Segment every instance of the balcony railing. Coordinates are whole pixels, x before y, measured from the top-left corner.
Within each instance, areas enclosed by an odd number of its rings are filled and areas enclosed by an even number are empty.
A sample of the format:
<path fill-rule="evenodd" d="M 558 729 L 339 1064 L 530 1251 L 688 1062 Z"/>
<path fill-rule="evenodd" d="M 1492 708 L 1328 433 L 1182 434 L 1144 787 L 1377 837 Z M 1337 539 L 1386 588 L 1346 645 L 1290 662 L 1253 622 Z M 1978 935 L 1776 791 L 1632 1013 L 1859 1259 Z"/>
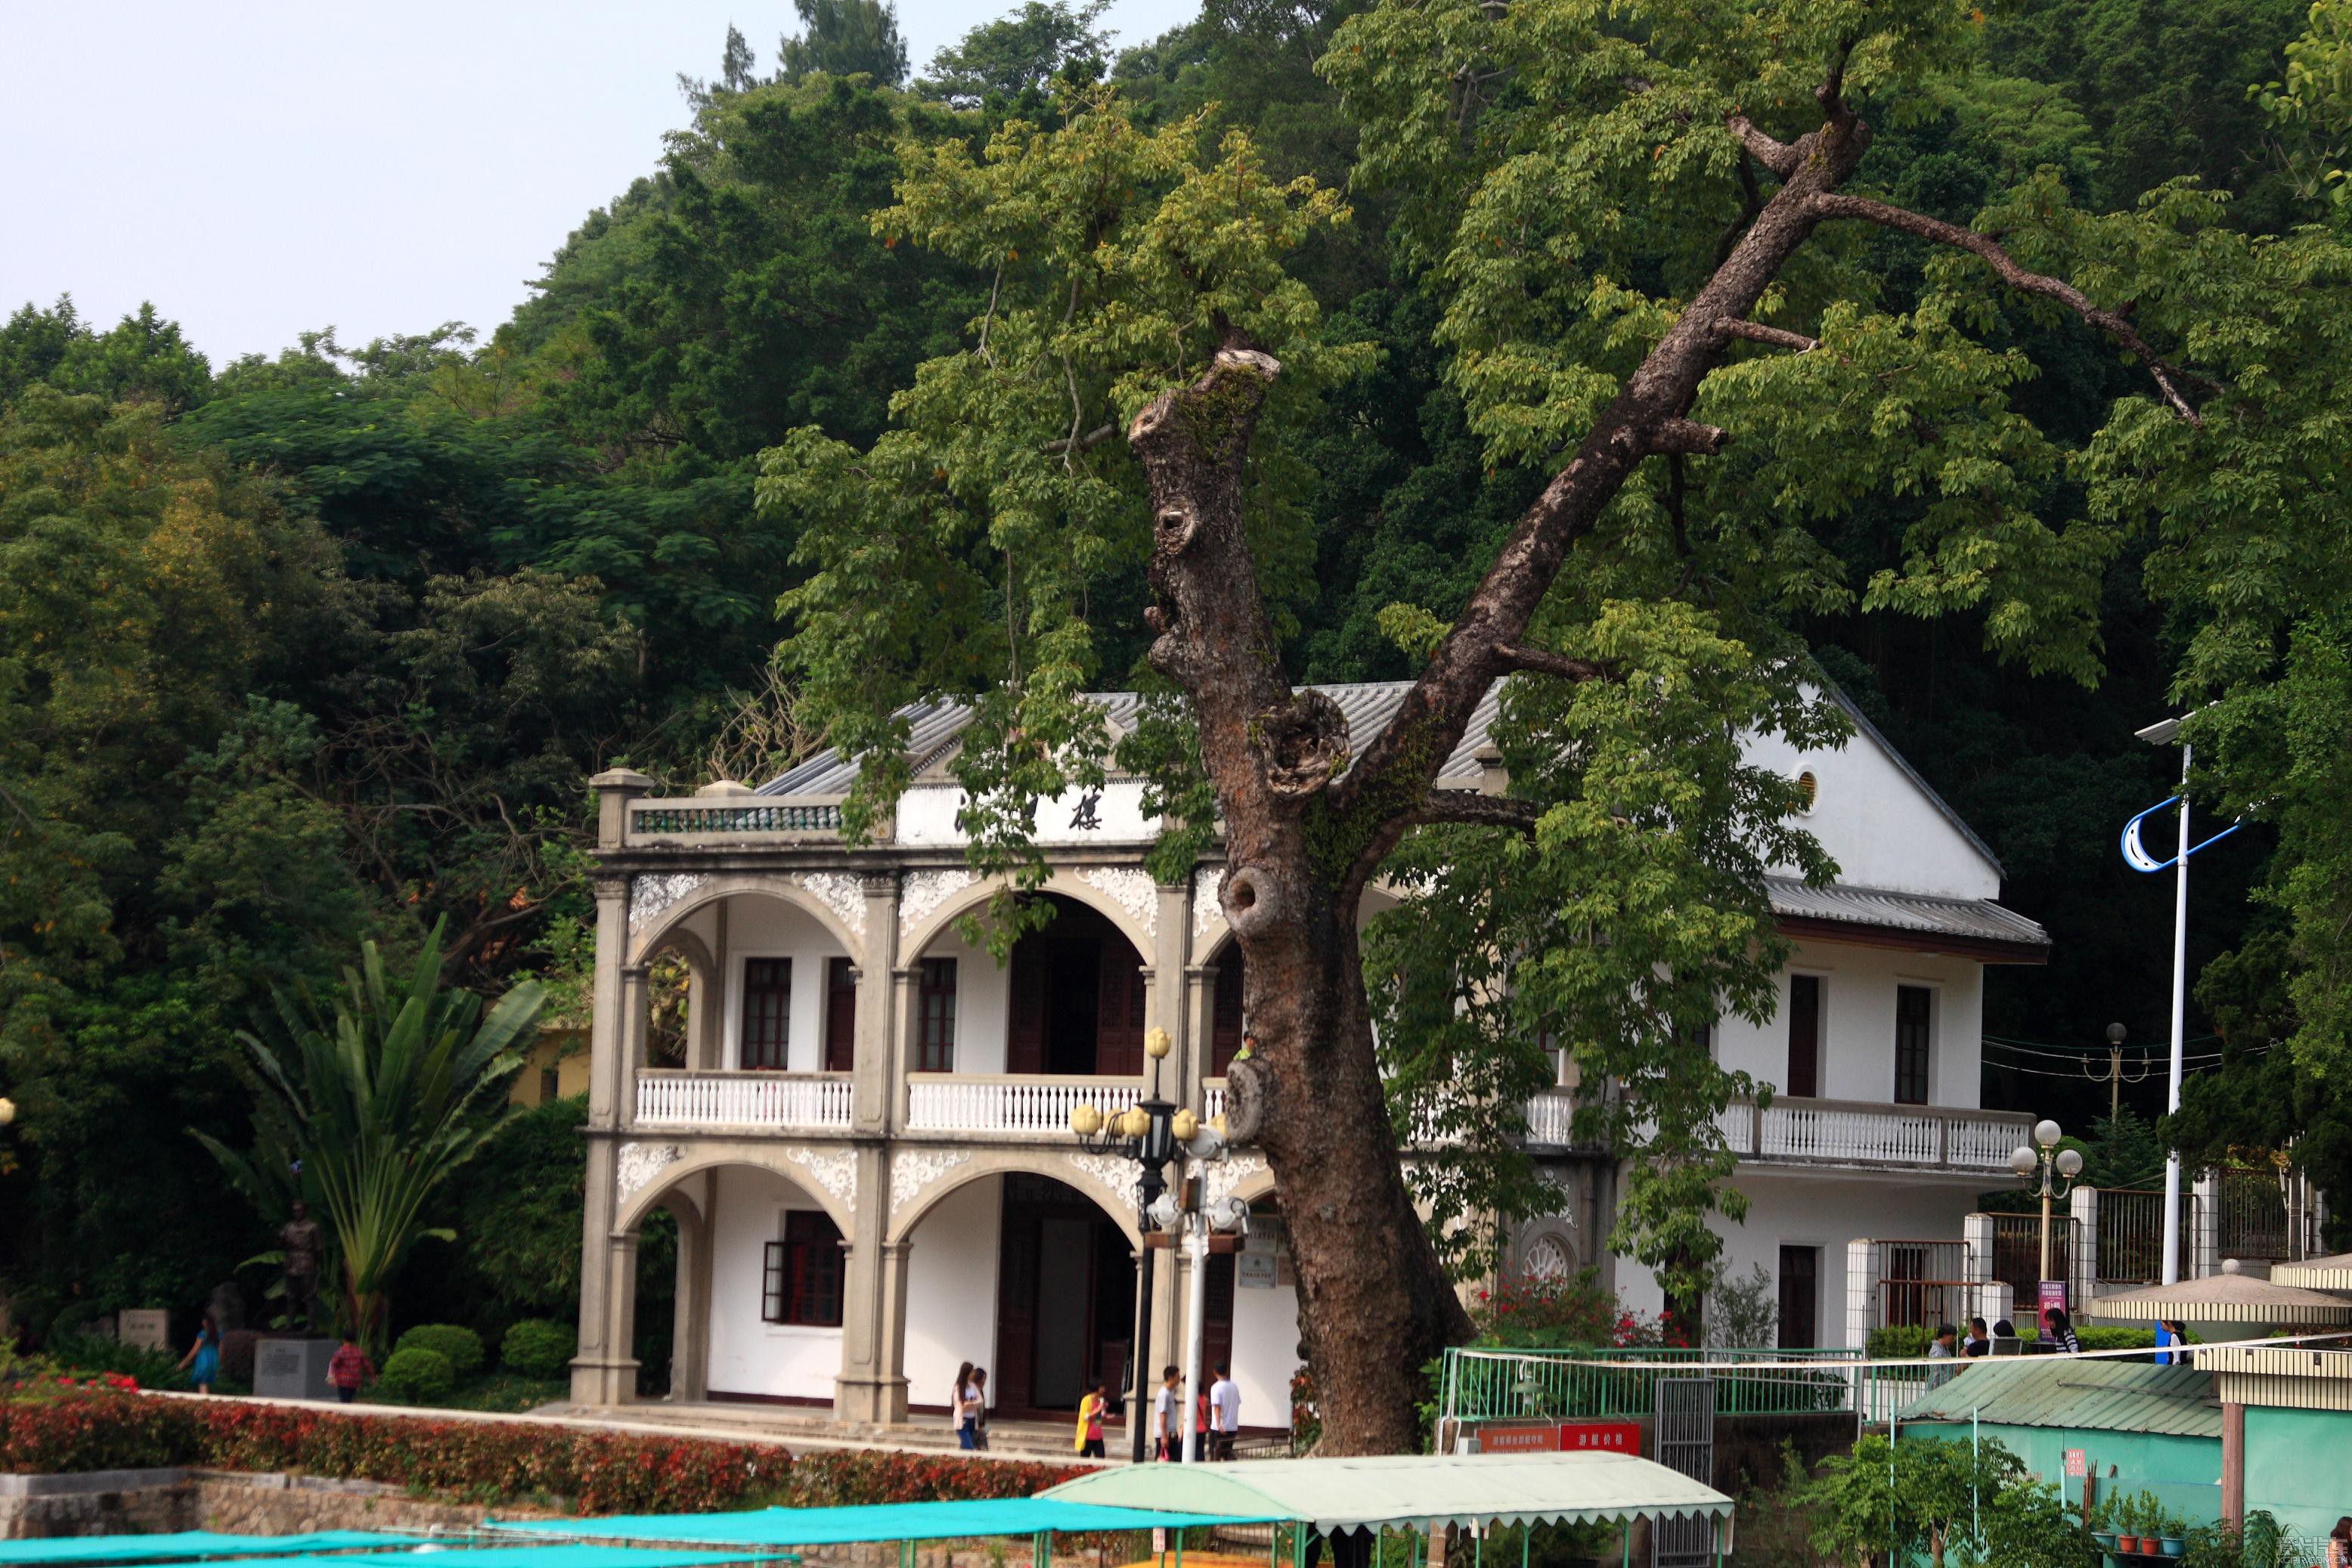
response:
<path fill-rule="evenodd" d="M 1528 1142 L 1531 1146 L 1566 1148 L 1573 1145 L 1572 1125 L 1574 1102 L 1570 1090 L 1548 1090 L 1532 1098 L 1527 1105 Z"/>
<path fill-rule="evenodd" d="M 641 1126 L 847 1129 L 851 1122 L 852 1080 L 848 1074 L 792 1074 L 766 1071 L 685 1071 L 648 1069 L 637 1074 L 635 1121 Z"/>
<path fill-rule="evenodd" d="M 1727 1109 L 1718 1121 L 1732 1150 L 1743 1157 L 1775 1163 L 1880 1165 L 1990 1173 L 2008 1172 L 2010 1153 L 2025 1139 L 2035 1120 L 2031 1114 L 1946 1108 L 1783 1098 L 1762 1109 L 1746 1103 Z"/>
<path fill-rule="evenodd" d="M 771 797 L 759 796 L 656 798 L 639 799 L 629 804 L 626 841 L 630 847 L 692 847 L 752 842 L 767 843 L 836 839 L 842 829 L 842 795 L 790 795 Z M 887 838 L 887 824 L 877 837 Z"/>
<path fill-rule="evenodd" d="M 1139 1081 L 1122 1078 L 1046 1075 L 916 1074 L 909 1075 L 907 1125 L 911 1131 L 1009 1135 L 1025 1138 L 1071 1138 L 1069 1117 L 1074 1107 L 1087 1102 L 1105 1110 L 1124 1110 L 1146 1094 Z"/>

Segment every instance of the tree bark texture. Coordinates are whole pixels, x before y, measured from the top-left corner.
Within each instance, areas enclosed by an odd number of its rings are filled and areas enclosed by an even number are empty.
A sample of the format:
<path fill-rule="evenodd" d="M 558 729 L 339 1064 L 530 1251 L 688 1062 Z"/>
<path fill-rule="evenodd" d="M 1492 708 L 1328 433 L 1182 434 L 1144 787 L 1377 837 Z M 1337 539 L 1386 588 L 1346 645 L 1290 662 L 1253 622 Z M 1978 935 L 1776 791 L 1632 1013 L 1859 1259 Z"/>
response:
<path fill-rule="evenodd" d="M 1163 395 L 1135 418 L 1128 437 L 1146 472 L 1155 524 L 1151 663 L 1187 692 L 1223 820 L 1228 868 L 1220 891 L 1247 964 L 1246 1009 L 1257 1044 L 1254 1058 L 1234 1064 L 1234 1104 L 1264 1108 L 1256 1136 L 1272 1169 L 1295 1255 L 1302 1322 L 1330 1454 L 1396 1452 L 1412 1447 L 1421 1366 L 1471 1329 L 1406 1190 L 1374 1052 L 1355 920 L 1362 890 L 1410 826 L 1437 820 L 1527 830 L 1532 802 L 1433 799 L 1436 773 L 1492 682 L 1517 670 L 1568 680 L 1601 678 L 1602 670 L 1523 642 L 1535 613 L 1571 551 L 1645 458 L 1714 455 L 1729 436 L 1688 418 L 1703 380 L 1735 339 L 1806 353 L 1814 340 L 1746 321 L 1791 257 L 1823 220 L 1860 217 L 1977 252 L 2012 287 L 2061 300 L 2144 359 L 2176 405 L 2175 381 L 2126 324 L 2063 284 L 2023 272 L 1985 237 L 1898 221 L 1895 210 L 1831 195 L 1858 165 L 1871 133 L 1842 99 L 1842 69 L 1832 69 L 1820 90 L 1823 124 L 1793 143 L 1780 143 L 1737 116 L 1727 128 L 1780 184 L 1519 523 L 1390 723 L 1356 756 L 1337 705 L 1316 692 L 1293 692 L 1265 612 L 1242 516 L 1243 478 L 1256 419 L 1281 366 L 1265 353 L 1228 345 L 1196 382 Z"/>

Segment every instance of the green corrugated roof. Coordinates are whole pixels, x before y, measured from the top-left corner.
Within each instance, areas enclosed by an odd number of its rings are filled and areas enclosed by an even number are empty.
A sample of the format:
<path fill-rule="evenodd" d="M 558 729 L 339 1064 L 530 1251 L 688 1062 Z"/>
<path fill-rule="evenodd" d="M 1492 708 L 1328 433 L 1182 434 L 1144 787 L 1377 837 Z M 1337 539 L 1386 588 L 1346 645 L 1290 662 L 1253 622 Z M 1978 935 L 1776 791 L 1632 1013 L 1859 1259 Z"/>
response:
<path fill-rule="evenodd" d="M 2039 1357 L 1987 1359 L 1968 1363 L 1945 1384 L 1897 1414 L 1897 1422 L 1949 1421 L 2037 1427 L 2122 1431 L 2218 1438 L 2221 1431 L 2221 1414 L 2212 1374 L 2191 1366 L 2172 1366 L 2122 1360 L 2079 1361 Z"/>

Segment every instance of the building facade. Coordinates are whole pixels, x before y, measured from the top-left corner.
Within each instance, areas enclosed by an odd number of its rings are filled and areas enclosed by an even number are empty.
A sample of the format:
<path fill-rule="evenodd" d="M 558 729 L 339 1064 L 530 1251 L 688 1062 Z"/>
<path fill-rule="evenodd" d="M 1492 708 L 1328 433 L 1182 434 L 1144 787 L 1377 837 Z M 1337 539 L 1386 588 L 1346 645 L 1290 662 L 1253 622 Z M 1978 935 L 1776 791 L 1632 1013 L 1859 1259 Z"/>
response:
<path fill-rule="evenodd" d="M 1076 1104 L 1118 1109 L 1150 1089 L 1213 1118 L 1243 1028 L 1240 961 L 1217 899 L 1221 863 L 1160 884 L 1142 864 L 1155 833 L 1134 778 L 1041 805 L 1036 822 L 1057 917 L 1000 963 L 963 941 L 958 921 L 997 890 L 967 868 L 950 763 L 963 715 L 944 703 L 914 715 L 911 786 L 888 824 L 857 847 L 840 837 L 853 763 L 821 755 L 756 792 L 731 784 L 667 800 L 625 770 L 599 774 L 596 971 L 590 1053 L 587 1198 L 575 1400 L 618 1405 L 635 1397 L 635 1289 L 638 1237 L 656 1210 L 674 1215 L 679 1242 L 670 1396 L 823 1405 L 845 1423 L 891 1422 L 945 1411 L 960 1363 L 986 1365 L 999 1411 L 1063 1411 L 1097 1379 L 1119 1387 L 1144 1331 L 1152 1362 L 1174 1360 L 1189 1263 L 1162 1251 L 1149 1328 L 1139 1322 L 1134 1164 L 1082 1150 L 1068 1126 Z M 1814 829 L 1843 869 L 1832 888 L 1776 881 L 1773 897 L 1797 948 L 1772 1026 L 1722 1025 L 1716 1049 L 1778 1091 L 1769 1107 L 1734 1106 L 1724 1118 L 1753 1211 L 1726 1234 L 1735 1268 L 1763 1263 L 1781 1295 L 1784 1342 L 1819 1343 L 1839 1324 L 1847 1244 L 1855 1236 L 1956 1237 L 1976 1192 L 1999 1182 L 2027 1119 L 1979 1110 L 1978 1027 L 1986 965 L 2041 960 L 2042 931 L 1998 905 L 1998 864 L 1868 726 L 1842 752 L 1758 757 L 1811 780 Z M 1297 1311 L 1269 1173 L 1245 1148 L 1200 1172 L 1211 1200 L 1235 1195 L 1254 1206 L 1244 1250 L 1207 1260 L 1208 1355 L 1232 1361 L 1248 1426 L 1287 1425 Z M 1637 1305 L 1657 1305 L 1655 1281 L 1606 1254 L 1618 1172 L 1569 1140 L 1572 1082 L 1529 1105 L 1530 1141 L 1561 1191 L 1558 1213 L 1529 1221 L 1516 1237 L 1517 1266 L 1538 1273 L 1594 1266 Z M 1486 736 L 1492 698 L 1439 777 L 1441 788 L 1502 787 Z M 1331 687 L 1360 745 L 1395 710 L 1402 685 Z M 685 1027 L 657 1032 L 651 1001 L 657 964 L 685 969 Z M 1134 698 L 1100 699 L 1112 726 L 1133 721 Z M 1156 1027 L 1177 1043 L 1159 1064 L 1143 1048 Z M 1392 901 L 1368 891 L 1363 920 Z"/>

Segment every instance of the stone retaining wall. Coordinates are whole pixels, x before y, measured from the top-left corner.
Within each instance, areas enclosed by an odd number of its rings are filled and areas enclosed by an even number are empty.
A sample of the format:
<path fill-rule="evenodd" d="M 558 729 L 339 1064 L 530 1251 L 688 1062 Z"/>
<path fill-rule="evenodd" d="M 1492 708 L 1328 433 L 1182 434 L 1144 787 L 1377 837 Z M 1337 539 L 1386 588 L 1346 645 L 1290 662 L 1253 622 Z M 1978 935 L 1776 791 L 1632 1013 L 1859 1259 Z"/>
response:
<path fill-rule="evenodd" d="M 0 1538 L 11 1539 L 205 1530 L 234 1533 L 280 1534 L 323 1530 L 466 1531 L 478 1525 L 485 1510 L 478 1505 L 414 1497 L 404 1489 L 368 1481 L 205 1470 L 161 1469 L 50 1476 L 0 1475 Z M 509 1505 L 499 1511 L 510 1516 L 544 1517 L 546 1510 Z"/>

